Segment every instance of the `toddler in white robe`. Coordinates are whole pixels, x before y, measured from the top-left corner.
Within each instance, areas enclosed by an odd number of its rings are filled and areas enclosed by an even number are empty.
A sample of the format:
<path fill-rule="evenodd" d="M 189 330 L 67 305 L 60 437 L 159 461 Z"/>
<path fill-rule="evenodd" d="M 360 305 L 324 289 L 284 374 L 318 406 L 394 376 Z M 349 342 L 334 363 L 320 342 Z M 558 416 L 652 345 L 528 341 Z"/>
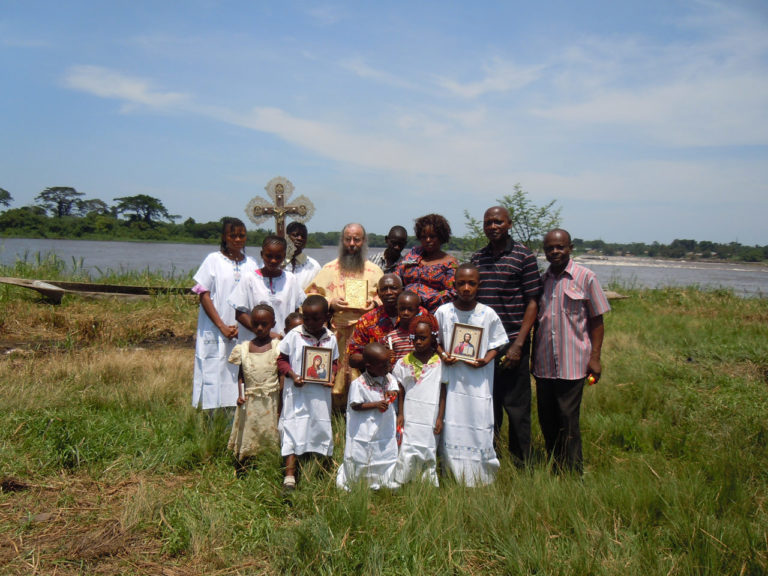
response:
<path fill-rule="evenodd" d="M 392 404 L 398 396 L 398 383 L 388 372 L 389 366 L 389 352 L 382 344 L 374 342 L 367 345 L 362 353 L 367 370 L 350 384 L 348 401 L 346 441 L 343 464 L 338 469 L 336 482 L 338 487 L 347 490 L 358 481 L 362 481 L 375 490 L 384 487 L 392 487 L 392 477 L 398 453 L 396 437 L 396 414 Z"/>

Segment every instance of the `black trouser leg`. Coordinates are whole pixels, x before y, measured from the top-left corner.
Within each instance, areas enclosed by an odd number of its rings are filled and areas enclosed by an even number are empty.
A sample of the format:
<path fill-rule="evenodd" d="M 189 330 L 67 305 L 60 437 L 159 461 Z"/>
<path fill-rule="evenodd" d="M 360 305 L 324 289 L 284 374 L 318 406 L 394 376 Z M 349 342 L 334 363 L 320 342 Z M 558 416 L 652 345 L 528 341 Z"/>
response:
<path fill-rule="evenodd" d="M 584 379 L 575 380 L 537 379 L 537 408 L 539 420 L 548 455 L 553 461 L 556 467 L 571 470 L 581 474 L 583 467 L 583 458 L 580 431 L 580 408 L 583 392 Z"/>
<path fill-rule="evenodd" d="M 497 438 L 503 419 L 503 412 L 507 413 L 509 433 L 508 440 L 510 453 L 516 466 L 521 466 L 527 463 L 530 456 L 531 444 L 531 406 L 530 359 L 529 345 L 525 345 L 520 364 L 514 369 L 501 369 L 498 360 L 495 365 L 494 374 L 493 402 L 494 406 L 494 430 Z"/>

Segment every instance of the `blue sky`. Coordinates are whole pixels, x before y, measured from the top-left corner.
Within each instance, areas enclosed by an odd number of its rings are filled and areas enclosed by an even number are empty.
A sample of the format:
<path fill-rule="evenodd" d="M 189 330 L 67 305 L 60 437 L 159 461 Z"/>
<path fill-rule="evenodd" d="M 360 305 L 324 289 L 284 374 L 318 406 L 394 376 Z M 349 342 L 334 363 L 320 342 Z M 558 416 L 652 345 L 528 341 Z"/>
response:
<path fill-rule="evenodd" d="M 393 223 L 412 227 L 413 218 L 433 211 L 446 215 L 457 235 L 465 234 L 463 209 L 478 217 L 519 182 L 537 205 L 556 199 L 564 225 L 575 237 L 616 242 L 670 242 L 674 237 L 766 245 L 768 205 L 768 2 L 752 1 L 419 2 L 71 1 L 0 0 L 0 185 L 14 196 L 13 208 L 28 204 L 47 186 L 71 186 L 95 199 L 147 193 L 161 199 L 170 212 L 205 222 L 229 215 L 244 217 L 244 205 L 274 176 L 283 175 L 316 204 L 310 230 L 332 230 L 359 220 L 371 231 L 384 234 Z"/>

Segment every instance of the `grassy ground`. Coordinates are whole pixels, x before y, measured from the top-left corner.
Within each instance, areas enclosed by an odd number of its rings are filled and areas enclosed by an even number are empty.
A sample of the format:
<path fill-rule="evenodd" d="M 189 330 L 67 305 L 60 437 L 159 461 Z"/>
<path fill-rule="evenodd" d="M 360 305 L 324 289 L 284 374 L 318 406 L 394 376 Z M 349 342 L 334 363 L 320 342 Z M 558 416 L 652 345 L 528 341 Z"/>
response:
<path fill-rule="evenodd" d="M 740 300 L 729 293 L 676 289 L 629 292 L 630 299 L 613 302 L 614 310 L 607 318 L 603 381 L 585 391 L 582 417 L 586 464 L 584 479 L 550 474 L 541 455 L 543 443 L 533 416 L 537 464 L 528 472 L 517 472 L 506 458 L 494 486 L 469 490 L 444 479 L 439 489 L 414 484 L 398 492 L 336 491 L 332 479 L 343 448 L 343 422 L 337 421 L 335 462 L 306 461 L 299 489 L 288 503 L 280 494 L 280 457 L 266 453 L 242 478 L 235 478 L 233 462 L 225 448 L 227 433 L 223 418 L 210 421 L 189 406 L 196 301 L 188 296 L 162 296 L 144 302 L 90 301 L 67 296 L 59 307 L 43 303 L 32 291 L 0 286 L 0 574 L 532 574 L 766 574 L 768 568 L 768 300 Z"/>

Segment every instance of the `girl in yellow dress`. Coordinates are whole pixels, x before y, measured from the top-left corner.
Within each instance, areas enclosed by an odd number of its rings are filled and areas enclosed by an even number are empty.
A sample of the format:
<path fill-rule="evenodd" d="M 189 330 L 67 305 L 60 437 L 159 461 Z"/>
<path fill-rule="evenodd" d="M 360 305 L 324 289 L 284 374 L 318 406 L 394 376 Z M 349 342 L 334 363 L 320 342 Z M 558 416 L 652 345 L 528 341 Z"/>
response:
<path fill-rule="evenodd" d="M 272 339 L 270 335 L 275 325 L 275 315 L 271 305 L 259 304 L 254 307 L 251 313 L 251 321 L 255 337 L 251 340 L 236 346 L 229 358 L 229 362 L 239 366 L 237 410 L 227 448 L 232 450 L 239 461 L 254 456 L 264 449 L 279 446 L 278 423 L 278 401 L 280 388 L 277 368 L 278 348 L 279 339 Z"/>

